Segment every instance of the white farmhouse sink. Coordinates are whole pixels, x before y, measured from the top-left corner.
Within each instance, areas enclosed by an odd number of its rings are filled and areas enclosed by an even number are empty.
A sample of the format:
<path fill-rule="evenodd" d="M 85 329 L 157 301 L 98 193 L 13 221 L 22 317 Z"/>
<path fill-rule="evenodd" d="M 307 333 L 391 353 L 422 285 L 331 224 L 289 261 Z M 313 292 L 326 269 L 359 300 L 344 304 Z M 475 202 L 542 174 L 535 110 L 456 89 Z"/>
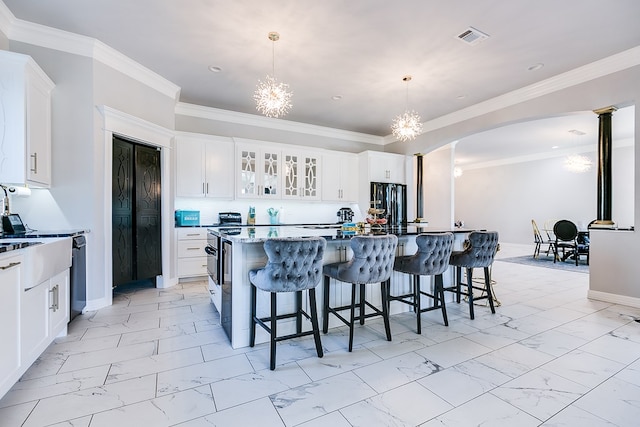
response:
<path fill-rule="evenodd" d="M 35 240 L 42 243 L 20 249 L 24 255 L 24 262 L 22 272 L 22 279 L 23 289 L 28 289 L 34 287 L 61 272 L 71 266 L 72 246 L 72 240 L 69 236 L 64 238 L 22 239 L 17 238 L 13 239 L 3 239 L 3 242 L 23 242 L 27 241 L 32 242 Z"/>

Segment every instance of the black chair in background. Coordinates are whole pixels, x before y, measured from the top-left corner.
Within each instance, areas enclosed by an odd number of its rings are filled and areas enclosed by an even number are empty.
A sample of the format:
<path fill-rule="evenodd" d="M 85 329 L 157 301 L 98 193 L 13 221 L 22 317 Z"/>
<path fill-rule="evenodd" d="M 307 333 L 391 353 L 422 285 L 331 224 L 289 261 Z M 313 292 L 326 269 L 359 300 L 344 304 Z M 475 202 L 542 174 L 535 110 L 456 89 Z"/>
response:
<path fill-rule="evenodd" d="M 580 255 L 586 255 L 588 265 L 589 259 L 589 250 L 588 237 L 585 241 L 584 237 L 581 238 L 582 243 L 577 242 L 579 233 L 576 225 L 572 222 L 568 220 L 561 220 L 556 222 L 553 229 L 556 238 L 553 244 L 554 258 L 554 264 L 560 257 L 560 252 L 562 252 L 562 261 L 564 261 L 570 257 L 574 257 L 576 266 L 579 264 L 579 259 Z"/>

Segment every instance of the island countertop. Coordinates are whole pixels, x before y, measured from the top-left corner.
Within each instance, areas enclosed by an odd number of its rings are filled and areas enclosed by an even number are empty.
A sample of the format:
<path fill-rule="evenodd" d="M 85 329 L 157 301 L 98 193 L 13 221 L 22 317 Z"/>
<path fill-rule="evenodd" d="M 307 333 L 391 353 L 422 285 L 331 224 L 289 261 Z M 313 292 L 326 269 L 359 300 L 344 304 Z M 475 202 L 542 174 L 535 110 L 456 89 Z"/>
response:
<path fill-rule="evenodd" d="M 347 240 L 356 235 L 375 235 L 394 234 L 398 236 L 414 236 L 423 233 L 440 233 L 444 232 L 461 233 L 466 234 L 474 230 L 459 228 L 446 229 L 440 228 L 431 228 L 427 226 L 412 225 L 400 226 L 387 226 L 380 228 L 365 227 L 364 230 L 353 232 L 343 231 L 339 224 L 321 225 L 310 225 L 292 226 L 278 225 L 266 227 L 237 227 L 209 228 L 210 232 L 223 238 L 233 243 L 256 243 L 263 242 L 270 238 L 294 238 L 319 236 L 329 240 Z"/>

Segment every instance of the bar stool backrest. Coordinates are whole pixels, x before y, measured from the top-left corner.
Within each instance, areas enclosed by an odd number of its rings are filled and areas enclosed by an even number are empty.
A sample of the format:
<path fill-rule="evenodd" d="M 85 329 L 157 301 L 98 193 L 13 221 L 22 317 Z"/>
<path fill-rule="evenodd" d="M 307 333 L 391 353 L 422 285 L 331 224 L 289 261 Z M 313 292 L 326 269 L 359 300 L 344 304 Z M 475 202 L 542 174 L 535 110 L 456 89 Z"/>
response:
<path fill-rule="evenodd" d="M 374 283 L 383 282 L 389 279 L 393 269 L 396 248 L 397 246 L 397 236 L 393 235 L 383 235 L 379 236 L 356 236 L 351 238 L 350 245 L 353 252 L 353 256 L 350 261 L 340 265 L 338 268 L 337 278 L 344 282 L 358 284 Z"/>
<path fill-rule="evenodd" d="M 316 287 L 322 278 L 323 256 L 327 241 L 321 237 L 310 237 L 308 238 L 270 238 L 264 242 L 264 249 L 268 257 L 268 262 L 264 268 L 249 271 L 251 281 L 257 288 L 269 292 L 295 292 Z"/>
<path fill-rule="evenodd" d="M 447 269 L 449 265 L 449 261 L 453 246 L 453 234 L 449 232 L 447 233 L 427 233 L 421 234 L 416 237 L 417 251 L 413 256 L 400 258 L 396 260 L 395 269 L 399 271 L 411 274 L 426 275 L 438 275 L 444 273 Z"/>
<path fill-rule="evenodd" d="M 453 265 L 469 268 L 481 268 L 491 266 L 498 248 L 498 233 L 494 231 L 474 231 L 469 234 L 463 253 L 454 253 L 450 263 Z"/>

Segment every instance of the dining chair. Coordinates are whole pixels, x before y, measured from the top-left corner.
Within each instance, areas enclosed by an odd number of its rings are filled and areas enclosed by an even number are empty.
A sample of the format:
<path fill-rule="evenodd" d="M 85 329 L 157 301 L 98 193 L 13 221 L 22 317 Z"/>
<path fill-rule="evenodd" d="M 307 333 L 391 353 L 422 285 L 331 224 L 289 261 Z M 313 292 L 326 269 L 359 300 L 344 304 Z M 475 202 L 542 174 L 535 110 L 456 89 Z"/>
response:
<path fill-rule="evenodd" d="M 569 220 L 561 220 L 556 222 L 553 229 L 556 238 L 553 244 L 554 256 L 554 263 L 560 259 L 560 251 L 562 251 L 562 261 L 564 261 L 570 257 L 574 257 L 576 266 L 579 265 L 579 258 L 581 254 L 587 255 L 587 263 L 588 261 L 588 255 L 589 243 L 578 243 L 578 237 L 579 233 L 576 224 Z"/>
<path fill-rule="evenodd" d="M 534 241 L 535 245 L 534 249 L 533 258 L 538 258 L 539 256 L 542 245 L 547 245 L 546 255 L 549 255 L 550 252 L 552 252 L 552 247 L 553 241 L 549 237 L 547 233 L 547 239 L 544 239 L 537 225 L 536 221 L 532 219 L 531 221 L 534 235 Z"/>
<path fill-rule="evenodd" d="M 307 237 L 305 238 L 270 238 L 264 242 L 264 249 L 268 258 L 267 264 L 262 268 L 248 271 L 251 285 L 251 313 L 250 346 L 255 346 L 256 325 L 259 325 L 270 334 L 270 369 L 275 370 L 276 354 L 276 342 L 309 335 L 314 335 L 317 357 L 323 357 L 323 351 L 320 338 L 316 302 L 315 289 L 322 277 L 322 265 L 324 252 L 326 245 L 326 240 L 321 237 Z M 277 314 L 277 294 L 295 292 L 295 302 L 296 308 L 293 313 Z M 270 315 L 266 317 L 257 317 L 257 289 L 270 293 Z M 277 336 L 277 320 L 296 318 L 296 332 L 288 335 Z M 310 315 L 302 309 L 302 294 L 303 290 L 308 290 Z M 312 330 L 302 331 L 302 316 L 311 321 Z"/>

